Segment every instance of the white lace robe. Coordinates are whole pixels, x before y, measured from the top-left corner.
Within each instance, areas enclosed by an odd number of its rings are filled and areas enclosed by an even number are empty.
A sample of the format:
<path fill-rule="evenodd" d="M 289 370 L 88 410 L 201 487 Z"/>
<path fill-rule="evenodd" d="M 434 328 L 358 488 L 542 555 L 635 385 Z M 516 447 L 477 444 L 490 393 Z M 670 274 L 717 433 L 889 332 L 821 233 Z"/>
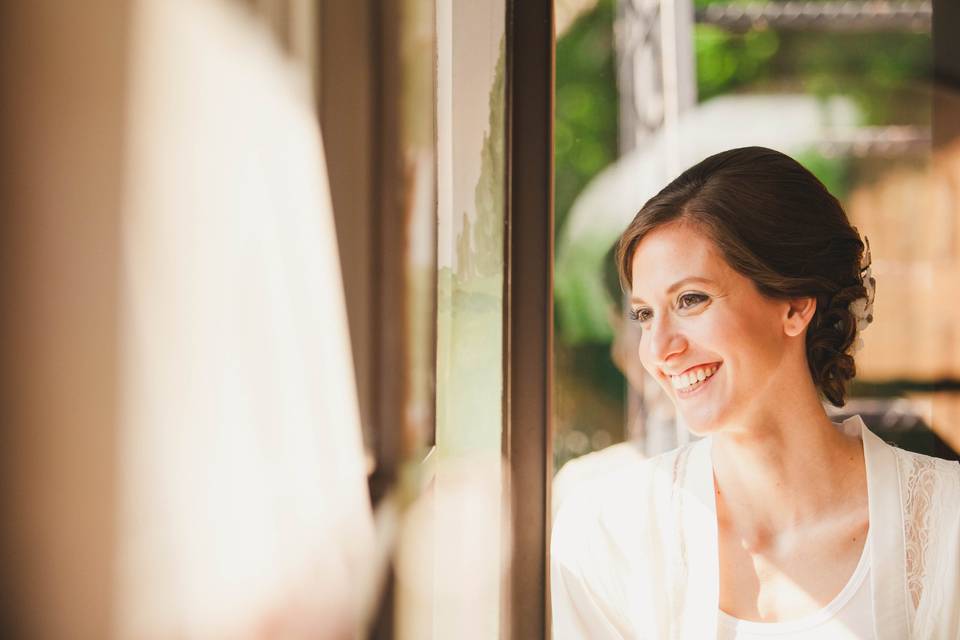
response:
<path fill-rule="evenodd" d="M 717 637 L 719 590 L 717 527 L 710 436 L 643 462 L 611 472 L 582 486 L 562 504 L 554 524 L 551 548 L 551 582 L 553 637 L 557 640 L 667 639 L 703 639 Z M 864 443 L 871 536 L 871 583 L 878 640 L 931 639 L 960 640 L 960 464 L 913 453 L 891 446 L 870 431 L 858 415 L 836 425 L 849 433 L 859 433 Z"/>

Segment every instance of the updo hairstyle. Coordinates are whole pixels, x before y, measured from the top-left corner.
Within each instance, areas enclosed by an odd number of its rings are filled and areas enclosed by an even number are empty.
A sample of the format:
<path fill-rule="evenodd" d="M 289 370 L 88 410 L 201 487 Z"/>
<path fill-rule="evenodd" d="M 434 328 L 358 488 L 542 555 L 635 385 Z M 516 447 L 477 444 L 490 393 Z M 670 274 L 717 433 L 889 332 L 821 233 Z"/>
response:
<path fill-rule="evenodd" d="M 846 385 L 856 374 L 855 360 L 847 352 L 855 338 L 857 321 L 850 309 L 851 301 L 866 296 L 859 265 L 865 247 L 856 229 L 852 227 L 840 203 L 813 174 L 789 156 L 771 149 L 754 146 L 728 150 L 711 156 L 689 168 L 644 204 L 618 241 L 615 256 L 621 286 L 627 291 L 632 289 L 632 260 L 637 245 L 647 233 L 663 224 L 678 221 L 692 224 L 715 243 L 731 268 L 750 279 L 762 295 L 777 299 L 816 297 L 816 310 L 806 332 L 806 357 L 814 385 L 826 400 L 838 407 L 845 405 Z"/>

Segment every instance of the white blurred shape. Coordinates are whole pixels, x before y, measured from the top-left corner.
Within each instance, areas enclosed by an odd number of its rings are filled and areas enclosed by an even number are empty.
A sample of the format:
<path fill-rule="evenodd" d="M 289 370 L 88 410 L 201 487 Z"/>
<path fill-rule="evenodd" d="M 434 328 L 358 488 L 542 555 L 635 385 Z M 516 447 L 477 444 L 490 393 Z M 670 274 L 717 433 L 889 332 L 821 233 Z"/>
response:
<path fill-rule="evenodd" d="M 825 139 L 832 132 L 853 130 L 861 117 L 850 98 L 835 96 L 823 100 L 807 95 L 722 95 L 697 105 L 681 114 L 675 137 L 668 140 L 663 129 L 653 134 L 647 143 L 619 159 L 590 182 L 573 204 L 559 244 L 561 248 L 589 237 L 616 238 L 630 222 L 645 202 L 677 176 L 664 160 L 668 150 L 676 153 L 682 171 L 709 156 L 728 149 L 753 145 L 769 147 L 791 155 Z"/>
<path fill-rule="evenodd" d="M 401 640 L 419 640 L 423 638 L 455 638 L 459 640 L 481 640 L 500 637 L 500 619 L 498 615 L 502 588 L 509 573 L 512 556 L 510 510 L 503 490 L 507 466 L 497 454 L 477 454 L 463 457 L 451 457 L 438 463 L 429 486 L 408 509 L 403 520 L 396 557 L 397 618 L 395 636 Z"/>
<path fill-rule="evenodd" d="M 296 70 L 283 60 L 264 31 L 233 5 L 207 0 L 142 0 L 135 4 L 124 228 L 123 363 L 124 381 L 116 635 L 125 638 L 353 637 L 359 605 L 356 577 L 366 571 L 373 538 L 341 277 L 319 130 Z"/>

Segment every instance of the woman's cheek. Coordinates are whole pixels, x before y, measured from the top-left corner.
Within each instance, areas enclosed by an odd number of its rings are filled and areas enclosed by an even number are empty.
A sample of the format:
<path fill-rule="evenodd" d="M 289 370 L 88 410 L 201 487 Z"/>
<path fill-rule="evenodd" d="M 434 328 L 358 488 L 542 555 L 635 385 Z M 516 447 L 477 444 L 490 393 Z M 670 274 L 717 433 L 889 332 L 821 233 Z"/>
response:
<path fill-rule="evenodd" d="M 652 370 L 651 363 L 646 355 L 646 351 L 647 347 L 644 340 L 641 338 L 638 345 L 637 355 L 644 370 L 655 377 L 655 371 Z"/>

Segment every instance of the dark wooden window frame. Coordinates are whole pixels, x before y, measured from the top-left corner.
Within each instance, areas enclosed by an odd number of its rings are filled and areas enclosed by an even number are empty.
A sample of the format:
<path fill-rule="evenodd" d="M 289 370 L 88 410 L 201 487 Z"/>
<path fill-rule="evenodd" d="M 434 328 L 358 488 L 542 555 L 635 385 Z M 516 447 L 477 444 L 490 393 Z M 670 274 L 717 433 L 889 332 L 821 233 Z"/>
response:
<path fill-rule="evenodd" d="M 553 242 L 553 190 L 554 18 L 552 0 L 509 0 L 507 8 L 506 175 L 504 309 L 504 407 L 503 452 L 511 470 L 505 488 L 511 507 L 513 558 L 508 584 L 503 586 L 503 638 L 526 639 L 550 637 L 548 553 L 552 448 Z"/>

